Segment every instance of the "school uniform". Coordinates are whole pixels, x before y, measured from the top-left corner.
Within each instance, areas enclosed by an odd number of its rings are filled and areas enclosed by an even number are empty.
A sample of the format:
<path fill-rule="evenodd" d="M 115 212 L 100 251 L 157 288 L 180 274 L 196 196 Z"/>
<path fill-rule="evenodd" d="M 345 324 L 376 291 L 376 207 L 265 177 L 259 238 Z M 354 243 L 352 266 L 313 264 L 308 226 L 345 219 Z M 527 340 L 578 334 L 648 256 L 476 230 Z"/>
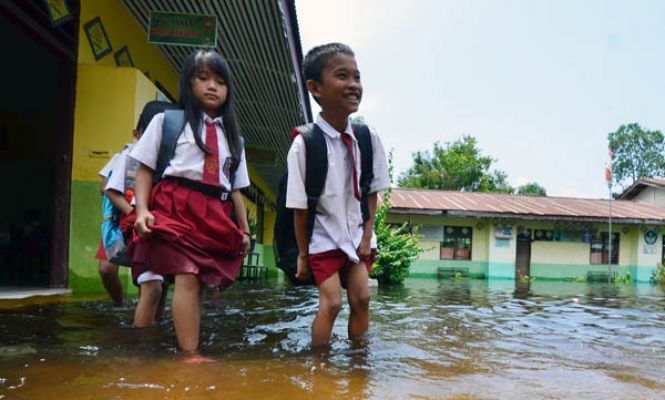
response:
<path fill-rule="evenodd" d="M 139 164 L 138 162 L 129 156 L 129 154 L 134 145 L 128 143 L 119 155 L 114 163 L 114 167 L 105 187 L 104 190 L 112 190 L 124 195 L 125 198 L 133 207 L 135 203 L 134 197 L 135 179 Z M 164 278 L 161 275 L 152 273 L 148 268 L 145 260 L 135 259 L 134 255 L 138 238 L 133 228 L 136 216 L 133 210 L 130 214 L 121 216 L 119 223 L 122 232 L 129 257 L 133 283 L 138 286 L 145 282 L 155 280 L 163 282 Z"/>
<path fill-rule="evenodd" d="M 323 132 L 327 147 L 328 170 L 323 190 L 318 202 L 312 235 L 309 241 L 309 260 L 314 277 L 318 286 L 336 272 L 340 272 L 340 277 L 344 286 L 348 268 L 359 261 L 357 250 L 363 236 L 363 222 L 361 210 L 361 203 L 357 196 L 360 192 L 359 179 L 361 172 L 361 163 L 360 150 L 350 122 L 346 126 L 344 132 L 338 132 L 319 114 L 316 123 Z M 298 135 L 294 140 L 287 156 L 288 174 L 286 208 L 307 209 L 307 197 L 305 189 L 305 148 L 304 139 Z M 370 185 L 369 194 L 387 189 L 390 184 L 386 154 L 380 139 L 374 130 L 370 129 L 373 154 L 373 167 L 374 177 Z M 352 153 L 342 138 L 345 134 L 350 136 Z M 371 248 L 376 250 L 376 237 L 372 231 Z M 373 260 L 373 256 L 365 262 L 369 273 Z"/>
<path fill-rule="evenodd" d="M 243 148 L 238 163 L 234 162 L 223 129 L 221 116 L 214 119 L 204 116 L 199 134 L 204 144 L 214 150 L 214 138 L 217 147 L 216 156 L 206 155 L 197 147 L 191 127 L 188 123 L 177 141 L 174 156 L 165 170 L 161 181 L 153 188 L 149 202 L 149 210 L 155 217 L 155 224 L 149 227 L 153 232 L 153 238 L 138 241 L 136 252 L 137 261 L 144 261 L 152 272 L 168 277 L 178 274 L 195 274 L 203 284 L 225 288 L 234 282 L 242 264 L 241 247 L 244 233 L 233 221 L 230 215 L 234 207 L 230 197 L 230 191 L 248 187 L 250 182 Z M 156 166 L 161 139 L 164 113 L 156 115 L 145 130 L 142 137 L 130 152 L 130 157 L 154 170 Z M 231 176 L 234 172 L 234 184 L 231 188 Z M 231 172 L 236 163 L 237 169 Z"/>
<path fill-rule="evenodd" d="M 118 158 L 121 153 L 115 153 L 111 158 L 102 168 L 98 173 L 99 177 L 103 179 L 108 179 L 109 175 L 113 169 Z M 100 237 L 100 243 L 97 251 L 95 255 L 95 258 L 101 261 L 108 261 L 107 258 L 102 239 Z"/>

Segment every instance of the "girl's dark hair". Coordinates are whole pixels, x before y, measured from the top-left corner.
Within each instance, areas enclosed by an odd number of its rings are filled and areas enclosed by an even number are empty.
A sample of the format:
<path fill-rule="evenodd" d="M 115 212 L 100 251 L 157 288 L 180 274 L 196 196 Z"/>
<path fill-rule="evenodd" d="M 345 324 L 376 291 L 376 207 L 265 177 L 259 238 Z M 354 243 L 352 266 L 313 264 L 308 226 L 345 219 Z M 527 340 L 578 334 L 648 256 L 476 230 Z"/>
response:
<path fill-rule="evenodd" d="M 180 105 L 185 110 L 185 118 L 192 129 L 197 146 L 204 152 L 209 151 L 203 143 L 200 134 L 201 122 L 203 114 L 201 107 L 192 90 L 192 80 L 195 79 L 197 73 L 206 67 L 224 80 L 228 88 L 226 99 L 221 108 L 221 115 L 223 119 L 224 132 L 233 158 L 238 163 L 242 152 L 241 139 L 241 134 L 234 108 L 235 88 L 228 62 L 222 55 L 213 50 L 198 50 L 191 53 L 187 58 L 182 68 L 179 81 Z"/>
<path fill-rule="evenodd" d="M 350 47 L 341 43 L 330 43 L 318 46 L 317 46 L 308 51 L 303 62 L 303 73 L 305 80 L 313 80 L 322 84 L 322 72 L 329 60 L 334 56 L 340 54 L 344 54 L 355 58 L 354 53 Z"/>

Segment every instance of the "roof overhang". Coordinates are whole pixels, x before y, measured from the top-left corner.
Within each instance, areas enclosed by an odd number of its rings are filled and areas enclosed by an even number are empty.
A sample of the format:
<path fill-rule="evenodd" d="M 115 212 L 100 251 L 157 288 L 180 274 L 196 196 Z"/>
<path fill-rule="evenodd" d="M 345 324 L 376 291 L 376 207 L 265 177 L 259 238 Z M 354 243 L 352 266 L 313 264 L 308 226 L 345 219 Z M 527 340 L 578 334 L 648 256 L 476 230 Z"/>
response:
<path fill-rule="evenodd" d="M 234 75 L 237 91 L 236 108 L 245 141 L 247 161 L 276 193 L 279 179 L 286 171 L 286 155 L 290 146 L 290 133 L 293 128 L 311 120 L 311 110 L 306 88 L 301 76 L 302 54 L 294 0 L 256 1 L 213 0 L 121 0 L 144 30 L 148 31 L 150 11 L 154 10 L 179 13 L 217 15 L 217 50 L 227 58 Z M 156 45 L 175 70 L 179 71 L 192 47 L 173 45 Z"/>
<path fill-rule="evenodd" d="M 579 222 L 602 223 L 608 223 L 609 219 L 604 217 L 582 217 L 560 216 L 551 215 L 551 216 L 520 214 L 459 211 L 439 211 L 441 210 L 391 208 L 389 214 L 400 215 L 437 216 L 445 217 L 470 218 L 480 218 L 503 219 L 515 220 L 515 219 L 531 221 L 562 221 Z M 614 218 L 613 216 L 612 221 L 619 224 L 640 225 L 652 225 L 665 226 L 665 221 L 659 220 L 632 218 Z"/>

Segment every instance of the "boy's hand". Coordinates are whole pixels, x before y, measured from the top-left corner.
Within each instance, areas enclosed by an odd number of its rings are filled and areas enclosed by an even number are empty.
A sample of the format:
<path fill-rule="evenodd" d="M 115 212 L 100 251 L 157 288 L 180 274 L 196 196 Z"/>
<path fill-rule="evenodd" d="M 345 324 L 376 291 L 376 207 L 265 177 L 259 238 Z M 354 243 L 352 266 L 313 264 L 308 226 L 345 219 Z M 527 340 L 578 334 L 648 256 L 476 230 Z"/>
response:
<path fill-rule="evenodd" d="M 295 277 L 302 281 L 308 281 L 311 276 L 311 271 L 309 263 L 309 258 L 307 254 L 299 254 L 297 261 L 297 271 Z"/>
<path fill-rule="evenodd" d="M 371 254 L 370 239 L 363 238 L 360 243 L 357 250 L 357 254 L 360 260 L 363 261 L 367 260 L 370 256 Z"/>
<path fill-rule="evenodd" d="M 148 227 L 154 224 L 155 217 L 148 211 L 146 210 L 144 211 L 137 211 L 137 215 L 134 227 L 140 237 L 144 239 L 150 238 L 152 235 L 152 230 Z"/>

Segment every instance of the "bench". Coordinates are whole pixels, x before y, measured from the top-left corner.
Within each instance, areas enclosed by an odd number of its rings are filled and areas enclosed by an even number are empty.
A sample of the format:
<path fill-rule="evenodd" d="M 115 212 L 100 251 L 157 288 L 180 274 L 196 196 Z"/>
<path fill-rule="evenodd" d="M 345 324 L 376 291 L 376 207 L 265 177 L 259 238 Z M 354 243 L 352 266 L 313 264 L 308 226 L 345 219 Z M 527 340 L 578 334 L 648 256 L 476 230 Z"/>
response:
<path fill-rule="evenodd" d="M 267 270 L 266 266 L 260 264 L 259 257 L 260 259 L 260 253 L 249 253 L 246 257 L 240 270 L 237 277 L 237 280 L 252 280 L 265 279 L 267 276 Z"/>
<path fill-rule="evenodd" d="M 469 277 L 469 267 L 438 267 L 438 278 L 455 278 L 459 274 L 463 277 Z"/>
<path fill-rule="evenodd" d="M 611 280 L 613 281 L 617 276 L 616 272 L 604 271 L 587 271 L 587 282 L 607 282 Z"/>

